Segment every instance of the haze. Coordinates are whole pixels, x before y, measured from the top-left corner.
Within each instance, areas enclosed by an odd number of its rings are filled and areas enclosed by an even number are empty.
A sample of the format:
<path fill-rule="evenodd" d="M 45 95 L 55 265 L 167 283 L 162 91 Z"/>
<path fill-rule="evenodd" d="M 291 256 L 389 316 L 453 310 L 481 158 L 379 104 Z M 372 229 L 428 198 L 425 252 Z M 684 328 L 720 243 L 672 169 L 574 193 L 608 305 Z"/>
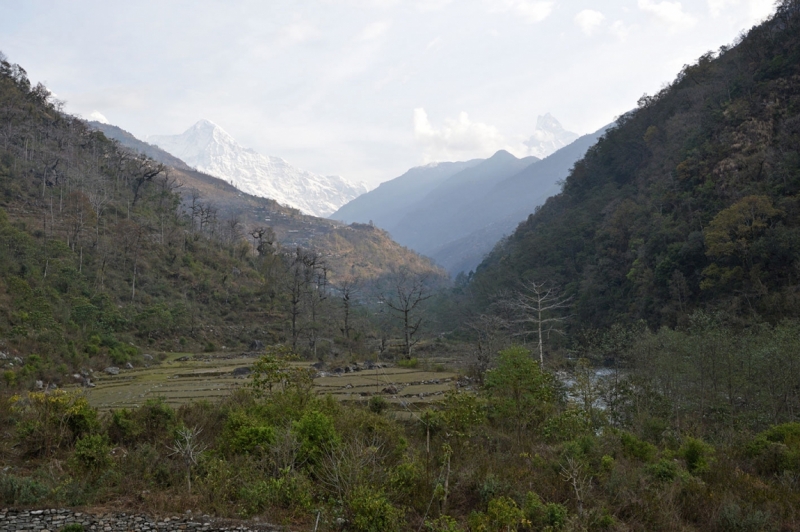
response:
<path fill-rule="evenodd" d="M 133 2 L 0 0 L 0 50 L 27 69 L 33 81 L 42 81 L 66 103 L 66 110 L 88 118 L 101 116 L 138 136 L 179 133 L 203 117 L 218 123 L 243 144 L 265 154 L 280 156 L 294 165 L 317 173 L 336 174 L 374 186 L 416 165 L 432 161 L 485 157 L 503 147 L 518 156 L 527 155 L 523 141 L 532 135 L 538 115 L 551 112 L 569 131 L 591 133 L 632 107 L 643 93 L 654 93 L 702 53 L 728 43 L 772 11 L 772 0 L 719 0 L 674 2 L 653 0 L 571 1 L 500 0 L 341 0 L 246 2 Z"/>

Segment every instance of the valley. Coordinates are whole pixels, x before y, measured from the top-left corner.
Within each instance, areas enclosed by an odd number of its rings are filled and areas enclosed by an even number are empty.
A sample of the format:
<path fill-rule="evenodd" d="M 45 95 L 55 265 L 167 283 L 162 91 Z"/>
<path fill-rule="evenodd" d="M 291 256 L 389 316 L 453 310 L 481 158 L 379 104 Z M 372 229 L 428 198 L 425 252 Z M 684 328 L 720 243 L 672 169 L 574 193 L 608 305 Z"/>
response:
<path fill-rule="evenodd" d="M 135 520 L 195 528 L 311 530 L 318 532 L 689 532 L 800 531 L 800 0 L 781 0 L 770 15 L 730 44 L 703 55 L 608 126 L 582 137 L 565 130 L 552 115 L 541 116 L 533 135 L 503 135 L 483 118 L 431 119 L 422 107 L 414 108 L 414 139 L 421 154 L 467 153 L 463 160 L 420 165 L 364 194 L 330 195 L 342 182 L 288 167 L 286 161 L 246 150 L 214 123 L 202 121 L 180 136 L 151 138 L 154 146 L 111 124 L 72 116 L 44 84 L 32 82 L 24 68 L 0 54 L 0 503 L 0 527 L 57 522 L 58 532 L 86 532 L 78 514 L 133 514 Z M 587 43 L 621 28 L 598 12 L 584 10 L 570 18 Z M 311 57 L 329 42 L 307 27 L 293 27 L 279 49 L 301 46 Z M 374 50 L 393 25 L 371 25 L 348 42 Z M 419 48 L 431 56 L 451 46 L 445 38 Z M 361 86 L 364 103 L 388 85 Z M 333 89 L 316 93 L 307 110 L 335 95 Z M 276 113 L 273 118 L 303 125 L 302 115 Z M 653 18 L 666 3 L 639 2 Z"/>

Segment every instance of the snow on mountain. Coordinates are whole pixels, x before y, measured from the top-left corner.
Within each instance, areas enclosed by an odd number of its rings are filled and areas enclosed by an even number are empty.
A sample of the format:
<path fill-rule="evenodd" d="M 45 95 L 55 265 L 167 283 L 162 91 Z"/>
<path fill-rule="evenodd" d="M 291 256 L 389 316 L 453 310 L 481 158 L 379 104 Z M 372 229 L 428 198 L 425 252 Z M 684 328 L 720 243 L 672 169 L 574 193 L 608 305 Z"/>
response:
<path fill-rule="evenodd" d="M 326 217 L 351 200 L 369 190 L 363 183 L 354 184 L 339 176 L 323 176 L 295 168 L 281 158 L 263 155 L 243 147 L 223 129 L 208 120 L 201 120 L 180 135 L 151 135 L 147 140 L 199 170 L 227 181 L 237 188 L 252 195 L 270 198 L 315 216 Z"/>
<path fill-rule="evenodd" d="M 578 134 L 565 130 L 561 124 L 551 114 L 547 113 L 546 115 L 537 117 L 537 125 L 532 136 L 524 143 L 530 149 L 529 154 L 537 157 L 543 159 L 560 149 L 570 144 L 580 137 Z"/>

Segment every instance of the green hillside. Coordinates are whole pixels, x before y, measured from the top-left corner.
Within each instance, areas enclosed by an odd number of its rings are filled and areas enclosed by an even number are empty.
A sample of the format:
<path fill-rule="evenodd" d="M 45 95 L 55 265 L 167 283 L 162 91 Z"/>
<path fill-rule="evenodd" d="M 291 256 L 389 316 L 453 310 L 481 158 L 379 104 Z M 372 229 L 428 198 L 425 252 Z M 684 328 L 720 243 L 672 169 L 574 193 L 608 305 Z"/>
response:
<path fill-rule="evenodd" d="M 68 373 L 80 368 L 145 363 L 147 351 L 247 349 L 256 339 L 266 345 L 287 341 L 310 355 L 355 348 L 353 342 L 340 339 L 341 302 L 336 295 L 341 283 L 358 283 L 361 297 L 377 299 L 379 289 L 399 268 L 441 283 L 447 274 L 370 226 L 353 226 L 305 216 L 266 199 L 243 195 L 231 186 L 188 169 L 168 167 L 120 146 L 75 117 L 65 114 L 43 85 L 33 86 L 22 68 L 0 58 L 0 271 L 0 348 L 6 384 L 12 387 L 31 385 L 35 379 L 58 384 L 69 382 Z M 376 335 L 363 307 L 355 300 L 347 310 L 357 316 L 361 351 L 369 352 L 368 338 Z"/>
<path fill-rule="evenodd" d="M 733 316 L 775 321 L 799 313 L 800 247 L 800 23 L 796 2 L 783 2 L 773 20 L 750 31 L 739 43 L 702 56 L 697 63 L 684 68 L 675 81 L 656 95 L 642 98 L 637 109 L 629 113 L 576 165 L 558 196 L 552 198 L 491 254 L 476 271 L 472 285 L 484 299 L 522 278 L 555 283 L 575 297 L 573 325 L 601 327 L 643 318 L 652 325 L 685 323 L 685 317 L 698 308 L 721 310 Z"/>

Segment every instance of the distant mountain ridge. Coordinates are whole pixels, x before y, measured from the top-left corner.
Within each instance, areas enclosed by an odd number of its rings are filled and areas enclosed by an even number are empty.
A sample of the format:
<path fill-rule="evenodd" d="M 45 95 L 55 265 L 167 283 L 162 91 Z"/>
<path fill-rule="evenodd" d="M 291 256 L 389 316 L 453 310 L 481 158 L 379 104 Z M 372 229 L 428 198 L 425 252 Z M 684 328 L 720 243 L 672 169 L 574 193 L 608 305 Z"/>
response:
<path fill-rule="evenodd" d="M 331 218 L 348 222 L 374 222 L 377 226 L 389 231 L 398 242 L 432 258 L 453 275 L 473 270 L 502 237 L 509 234 L 549 197 L 560 192 L 560 183 L 568 174 L 571 168 L 604 133 L 606 127 L 596 132 L 579 138 L 542 160 L 532 157 L 519 159 L 502 149 L 489 159 L 463 162 L 440 163 L 412 169 L 396 179 L 387 182 L 339 209 Z M 539 118 L 539 148 L 545 150 L 566 141 L 574 134 L 565 131 L 550 114 Z M 557 135 L 559 129 L 565 134 Z"/>
<path fill-rule="evenodd" d="M 340 207 L 368 190 L 364 183 L 354 184 L 339 176 L 325 176 L 295 168 L 279 157 L 267 156 L 245 148 L 219 126 L 207 120 L 200 120 L 180 135 L 150 135 L 147 140 L 196 169 L 224 180 L 246 193 L 275 200 L 282 204 L 296 208 L 307 214 L 325 217 Z"/>

